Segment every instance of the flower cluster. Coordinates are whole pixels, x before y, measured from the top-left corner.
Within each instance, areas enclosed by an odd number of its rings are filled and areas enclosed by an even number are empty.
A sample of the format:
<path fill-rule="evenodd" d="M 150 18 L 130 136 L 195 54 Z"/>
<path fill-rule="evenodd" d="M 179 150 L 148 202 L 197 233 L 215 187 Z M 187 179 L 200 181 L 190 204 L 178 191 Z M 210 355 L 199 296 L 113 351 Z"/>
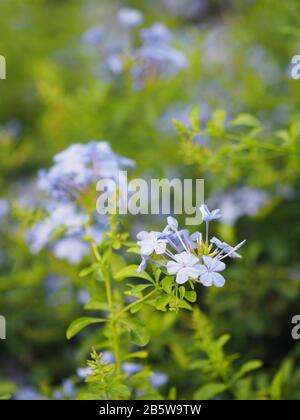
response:
<path fill-rule="evenodd" d="M 225 270 L 226 266 L 224 261 L 227 257 L 234 258 L 241 258 L 237 251 L 246 242 L 244 241 L 233 247 L 215 237 L 209 239 L 209 226 L 210 222 L 220 218 L 221 214 L 219 209 L 210 211 L 206 205 L 199 207 L 206 226 L 205 238 L 199 231 L 191 235 L 188 230 L 179 230 L 178 224 L 177 220 L 172 217 L 168 217 L 168 223 L 163 232 L 148 232 L 142 231 L 137 236 L 141 254 L 142 260 L 139 271 L 145 270 L 148 260 L 158 265 L 169 275 L 176 276 L 176 282 L 181 285 L 191 280 L 195 280 L 207 287 L 213 286 L 222 287 L 225 283 L 225 279 L 221 273 Z"/>
<path fill-rule="evenodd" d="M 37 253 L 46 247 L 50 246 L 55 256 L 61 259 L 66 259 L 75 264 L 81 261 L 84 256 L 89 254 L 91 248 L 85 238 L 91 238 L 95 243 L 100 244 L 105 227 L 106 220 L 94 211 L 88 212 L 84 204 L 84 198 L 90 191 L 95 192 L 95 185 L 98 180 L 104 178 L 113 179 L 120 188 L 122 183 L 120 170 L 135 166 L 134 162 L 115 154 L 108 143 L 92 141 L 86 144 L 74 144 L 54 157 L 54 165 L 48 170 L 40 170 L 38 184 L 41 190 L 47 193 L 47 203 L 44 207 L 46 215 L 44 219 L 36 223 L 27 233 L 27 239 L 32 253 Z"/>
<path fill-rule="evenodd" d="M 125 33 L 119 35 L 117 39 L 107 31 L 101 27 L 93 27 L 87 30 L 84 35 L 84 42 L 88 45 L 94 47 L 98 47 L 103 54 L 104 60 L 104 70 L 114 76 L 118 76 L 124 73 L 125 69 L 129 66 L 136 90 L 142 88 L 147 80 L 160 76 L 168 76 L 173 75 L 187 67 L 188 61 L 185 55 L 179 50 L 172 45 L 173 37 L 171 32 L 163 23 L 157 22 L 152 27 L 141 29 L 139 33 L 139 45 L 135 45 L 134 38 L 132 35 L 132 30 L 143 23 L 143 17 L 142 13 L 135 9 L 121 8 L 117 15 L 117 19 L 120 26 L 116 31 L 125 31 Z"/>

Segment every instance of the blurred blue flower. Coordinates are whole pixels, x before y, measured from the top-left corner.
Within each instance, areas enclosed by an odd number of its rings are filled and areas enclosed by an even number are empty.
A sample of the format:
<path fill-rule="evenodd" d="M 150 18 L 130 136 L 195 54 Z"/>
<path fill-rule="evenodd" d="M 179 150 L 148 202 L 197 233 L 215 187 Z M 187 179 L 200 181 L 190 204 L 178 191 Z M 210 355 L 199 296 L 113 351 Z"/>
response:
<path fill-rule="evenodd" d="M 5 198 L 0 198 L 0 220 L 4 218 L 4 217 L 8 215 L 10 209 L 10 205 L 8 201 L 9 200 L 3 199 Z"/>
<path fill-rule="evenodd" d="M 84 42 L 88 45 L 93 46 L 100 46 L 103 40 L 104 33 L 104 29 L 103 28 L 99 26 L 95 26 L 95 27 L 90 28 L 84 33 L 83 38 Z"/>
<path fill-rule="evenodd" d="M 78 368 L 76 372 L 80 379 L 85 379 L 94 372 L 93 371 L 90 367 L 84 367 L 82 368 Z"/>
<path fill-rule="evenodd" d="M 141 24 L 144 20 L 143 15 L 140 11 L 135 9 L 127 8 L 124 7 L 119 10 L 117 14 L 117 18 L 120 24 L 126 28 L 130 29 L 135 27 Z"/>
<path fill-rule="evenodd" d="M 122 372 L 127 374 L 129 375 L 133 375 L 139 372 L 143 369 L 143 365 L 136 363 L 132 363 L 126 362 L 122 364 Z"/>
<path fill-rule="evenodd" d="M 149 378 L 149 380 L 154 388 L 158 388 L 164 385 L 168 382 L 168 375 L 164 373 L 156 372 L 154 372 Z"/>

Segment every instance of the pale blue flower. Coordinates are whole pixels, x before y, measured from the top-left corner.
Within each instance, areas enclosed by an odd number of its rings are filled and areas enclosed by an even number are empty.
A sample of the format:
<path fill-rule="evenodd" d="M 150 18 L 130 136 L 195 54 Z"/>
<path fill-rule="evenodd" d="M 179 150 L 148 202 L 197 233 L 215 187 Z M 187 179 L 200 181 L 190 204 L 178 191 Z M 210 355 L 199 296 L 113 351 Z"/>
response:
<path fill-rule="evenodd" d="M 34 388 L 29 386 L 26 386 L 21 388 L 14 394 L 13 399 L 16 400 L 25 401 L 25 400 L 29 401 L 30 400 L 39 400 L 44 399 L 40 393 Z"/>
<path fill-rule="evenodd" d="M 202 212 L 202 217 L 204 222 L 209 222 L 213 220 L 218 219 L 222 216 L 221 215 L 220 209 L 217 209 L 210 211 L 207 205 L 201 205 L 200 208 L 201 214 Z"/>
<path fill-rule="evenodd" d="M 164 374 L 166 373 L 154 372 L 149 378 L 149 380 L 154 388 L 158 388 L 166 384 L 168 380 L 168 375 Z"/>
<path fill-rule="evenodd" d="M 138 240 L 140 240 L 136 243 L 140 246 L 141 250 L 141 255 L 146 256 L 150 256 L 154 252 L 158 255 L 164 254 L 166 250 L 167 245 L 167 241 L 164 239 L 160 239 L 160 232 L 155 232 L 153 231 L 149 233 L 150 232 L 141 231 L 137 236 Z"/>
<path fill-rule="evenodd" d="M 136 363 L 134 363 L 126 362 L 122 364 L 122 372 L 127 374 L 129 375 L 133 375 L 138 373 L 143 369 L 143 365 Z"/>
<path fill-rule="evenodd" d="M 85 33 L 84 32 L 83 39 L 86 44 L 94 47 L 101 46 L 101 44 L 103 40 L 104 32 L 103 28 L 99 26 L 94 26 L 96 27 L 89 28 Z"/>
<path fill-rule="evenodd" d="M 201 267 L 199 259 L 194 255 L 190 253 L 186 252 L 182 252 L 181 254 L 177 254 L 173 257 L 175 261 L 169 261 L 167 264 L 167 270 L 170 275 L 176 274 L 176 283 L 181 284 L 187 283 L 186 282 L 191 279 L 197 279 L 201 272 Z"/>
<path fill-rule="evenodd" d="M 134 166 L 134 161 L 115 154 L 107 142 L 98 142 L 92 141 L 86 144 L 73 144 L 63 151 L 54 156 L 54 165 L 48 170 L 41 170 L 39 173 L 39 187 L 44 191 L 48 193 L 56 200 L 63 201 L 77 200 L 86 187 L 102 178 L 110 178 L 118 182 L 119 171 Z"/>
<path fill-rule="evenodd" d="M 261 189 L 248 187 L 242 187 L 235 189 L 219 193 L 211 197 L 209 201 L 212 205 L 216 205 L 220 208 L 222 215 L 221 221 L 227 225 L 232 225 L 240 218 L 244 216 L 254 216 L 271 200 L 271 196 L 265 191 Z"/>
<path fill-rule="evenodd" d="M 63 381 L 63 392 L 65 396 L 71 399 L 74 399 L 76 395 L 75 389 L 75 385 L 74 384 L 71 380 L 67 379 Z"/>
<path fill-rule="evenodd" d="M 105 66 L 109 72 L 113 75 L 118 76 L 122 74 L 124 70 L 124 66 L 122 58 L 120 54 L 121 53 L 112 53 L 108 55 L 105 62 Z"/>
<path fill-rule="evenodd" d="M 234 252 L 234 249 L 236 249 L 225 242 L 220 241 L 218 238 L 214 237 L 209 241 L 214 244 L 221 250 L 226 254 L 230 254 L 229 256 L 232 258 L 243 258 L 238 253 Z"/>
<path fill-rule="evenodd" d="M 147 257 L 142 255 L 142 260 L 139 266 L 137 271 L 139 274 L 146 270 L 148 258 Z"/>
<path fill-rule="evenodd" d="M 128 8 L 122 8 L 118 11 L 117 16 L 117 18 L 120 24 L 129 29 L 133 28 L 139 25 L 143 22 L 143 15 L 139 10 Z"/>
<path fill-rule="evenodd" d="M 202 258 L 205 265 L 201 265 L 199 269 L 199 274 L 200 281 L 204 286 L 209 287 L 213 285 L 217 287 L 223 287 L 225 283 L 225 279 L 219 272 L 223 271 L 227 266 L 217 258 L 213 258 L 208 256 L 203 256 Z"/>
<path fill-rule="evenodd" d="M 0 198 L 0 220 L 4 218 L 4 217 L 8 215 L 10 208 L 9 202 L 5 199 L 4 198 Z"/>
<path fill-rule="evenodd" d="M 86 305 L 90 300 L 90 294 L 88 290 L 84 289 L 80 289 L 77 294 L 77 301 L 82 305 Z"/>
<path fill-rule="evenodd" d="M 167 218 L 168 228 L 175 231 L 178 230 L 178 221 L 173 217 L 170 216 Z"/>
<path fill-rule="evenodd" d="M 75 237 L 63 238 L 56 241 L 55 242 L 52 247 L 53 253 L 58 259 L 63 259 L 68 261 L 72 264 L 77 264 L 81 262 L 84 257 L 90 254 L 90 245 L 86 242 L 82 240 Z"/>
<path fill-rule="evenodd" d="M 142 42 L 149 45 L 149 44 L 153 46 L 156 44 L 166 44 L 171 41 L 172 37 L 171 33 L 169 30 L 163 23 L 157 22 L 152 27 L 143 29 L 141 30 L 140 35 Z"/>
<path fill-rule="evenodd" d="M 92 374 L 93 374 L 93 370 L 90 367 L 86 366 L 88 367 L 78 368 L 76 372 L 80 379 L 87 379 L 88 376 Z"/>

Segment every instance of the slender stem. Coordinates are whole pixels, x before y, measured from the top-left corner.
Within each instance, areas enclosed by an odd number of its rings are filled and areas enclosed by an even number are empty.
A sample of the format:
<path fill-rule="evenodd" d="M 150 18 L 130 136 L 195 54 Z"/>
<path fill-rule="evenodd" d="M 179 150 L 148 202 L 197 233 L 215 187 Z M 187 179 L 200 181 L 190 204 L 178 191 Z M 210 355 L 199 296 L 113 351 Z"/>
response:
<path fill-rule="evenodd" d="M 207 220 L 206 225 L 206 243 L 208 243 L 209 231 L 209 223 Z"/>

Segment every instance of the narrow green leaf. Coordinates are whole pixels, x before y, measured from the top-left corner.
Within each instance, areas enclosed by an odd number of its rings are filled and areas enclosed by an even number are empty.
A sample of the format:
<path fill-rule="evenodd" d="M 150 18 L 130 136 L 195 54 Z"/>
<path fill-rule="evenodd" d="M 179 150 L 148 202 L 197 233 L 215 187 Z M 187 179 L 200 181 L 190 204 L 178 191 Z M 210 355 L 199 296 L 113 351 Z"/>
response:
<path fill-rule="evenodd" d="M 214 397 L 219 394 L 224 393 L 222 392 L 226 391 L 227 387 L 225 384 L 219 383 L 211 383 L 206 385 L 205 385 L 197 390 L 194 395 L 194 399 L 199 400 L 208 400 Z"/>
<path fill-rule="evenodd" d="M 136 265 L 130 265 L 122 269 L 117 273 L 114 275 L 114 279 L 120 281 L 127 278 L 140 278 L 145 279 L 152 282 L 153 281 L 149 274 L 145 273 L 146 272 L 140 273 L 138 273 L 138 266 Z"/>
<path fill-rule="evenodd" d="M 258 360 L 251 360 L 253 361 L 246 362 L 233 377 L 233 382 L 235 382 L 245 375 L 249 372 L 260 368 L 262 366 L 262 362 Z"/>
<path fill-rule="evenodd" d="M 79 318 L 72 322 L 68 328 L 66 333 L 67 339 L 70 339 L 78 333 L 83 329 L 89 325 L 93 324 L 106 322 L 106 319 L 100 318 L 81 317 L 83 318 Z"/>

